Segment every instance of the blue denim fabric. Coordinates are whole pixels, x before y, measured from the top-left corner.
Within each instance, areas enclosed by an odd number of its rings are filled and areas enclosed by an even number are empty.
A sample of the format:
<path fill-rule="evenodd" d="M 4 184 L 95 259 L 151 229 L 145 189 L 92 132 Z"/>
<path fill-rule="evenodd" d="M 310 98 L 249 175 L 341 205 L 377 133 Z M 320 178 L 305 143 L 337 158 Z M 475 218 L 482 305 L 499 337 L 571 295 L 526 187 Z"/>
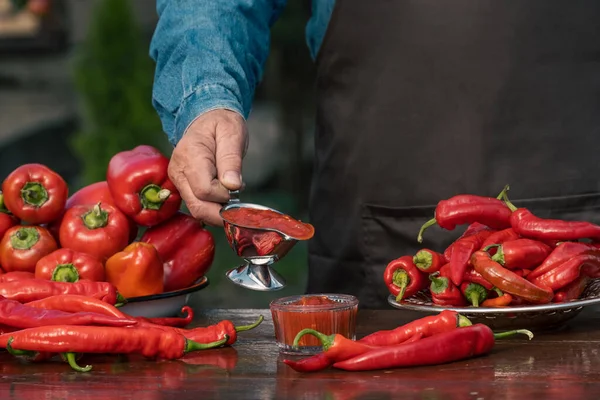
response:
<path fill-rule="evenodd" d="M 170 142 L 175 146 L 191 122 L 200 115 L 211 110 L 223 108 L 238 112 L 246 119 L 249 115 L 256 86 L 261 79 L 270 44 L 270 28 L 276 21 L 288 0 L 156 0 L 159 20 L 151 42 L 150 55 L 156 63 L 155 77 L 152 102 L 158 113 Z M 330 18 L 335 0 L 313 0 L 312 16 L 306 27 L 307 42 L 312 56 L 316 57 Z"/>

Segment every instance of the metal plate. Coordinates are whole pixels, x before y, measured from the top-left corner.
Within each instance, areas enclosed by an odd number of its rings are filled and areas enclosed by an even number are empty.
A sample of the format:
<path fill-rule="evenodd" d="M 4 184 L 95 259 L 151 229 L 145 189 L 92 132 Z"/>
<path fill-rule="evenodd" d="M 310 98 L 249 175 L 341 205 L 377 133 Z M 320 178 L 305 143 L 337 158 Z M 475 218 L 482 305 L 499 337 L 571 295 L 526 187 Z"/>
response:
<path fill-rule="evenodd" d="M 494 329 L 519 329 L 542 330 L 557 328 L 578 315 L 584 307 L 600 303 L 600 279 L 596 279 L 589 284 L 580 299 L 562 303 L 554 303 L 539 305 L 516 306 L 501 308 L 477 307 L 443 307 L 433 304 L 428 290 L 420 292 L 410 298 L 398 303 L 393 295 L 389 296 L 388 301 L 391 306 L 400 309 L 421 312 L 425 314 L 436 314 L 445 309 L 457 311 L 475 323 L 483 323 Z"/>

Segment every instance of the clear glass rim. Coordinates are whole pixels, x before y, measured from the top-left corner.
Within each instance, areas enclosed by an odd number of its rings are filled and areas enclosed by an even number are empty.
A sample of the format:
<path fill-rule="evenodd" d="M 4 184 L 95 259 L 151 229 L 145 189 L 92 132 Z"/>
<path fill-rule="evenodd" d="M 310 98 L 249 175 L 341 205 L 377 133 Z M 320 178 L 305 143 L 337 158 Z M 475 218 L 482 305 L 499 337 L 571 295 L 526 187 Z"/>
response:
<path fill-rule="evenodd" d="M 346 310 L 357 306 L 359 302 L 357 298 L 353 295 L 329 293 L 323 293 L 321 294 L 309 294 L 288 296 L 271 301 L 270 306 L 271 310 L 281 311 L 302 312 L 337 311 Z M 286 304 L 289 303 L 294 302 L 307 297 L 326 297 L 337 302 L 334 304 L 310 305 L 302 305 Z"/>

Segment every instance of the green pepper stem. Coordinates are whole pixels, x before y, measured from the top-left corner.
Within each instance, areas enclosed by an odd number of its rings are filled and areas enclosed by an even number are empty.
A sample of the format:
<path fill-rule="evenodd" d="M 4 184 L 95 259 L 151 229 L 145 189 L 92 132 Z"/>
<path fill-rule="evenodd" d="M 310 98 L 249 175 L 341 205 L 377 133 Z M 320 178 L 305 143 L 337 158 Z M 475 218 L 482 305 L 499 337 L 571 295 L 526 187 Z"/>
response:
<path fill-rule="evenodd" d="M 401 269 L 397 269 L 399 270 L 394 271 L 392 280 L 394 285 L 400 288 L 400 292 L 396 297 L 396 301 L 398 302 L 402 300 L 404 296 L 405 292 L 411 281 L 407 271 Z"/>
<path fill-rule="evenodd" d="M 417 238 L 418 243 L 422 243 L 423 241 L 423 234 L 426 229 L 438 223 L 434 217 L 433 219 L 431 219 L 424 224 L 422 226 L 419 231 Z"/>
<path fill-rule="evenodd" d="M 496 248 L 501 246 L 501 244 L 492 244 L 487 246 L 482 250 L 485 251 L 486 251 L 486 252 L 493 248 Z"/>
<path fill-rule="evenodd" d="M 26 250 L 30 249 L 37 244 L 40 239 L 40 234 L 36 228 L 32 227 L 20 227 L 15 233 L 11 235 L 10 239 L 11 245 L 14 249 L 22 250 Z"/>
<path fill-rule="evenodd" d="M 101 209 L 101 203 L 97 203 L 92 209 L 83 215 L 83 220 L 84 224 L 87 228 L 92 230 L 105 227 L 108 223 L 109 213 Z"/>
<path fill-rule="evenodd" d="M 115 306 L 117 306 L 116 304 L 120 304 L 120 306 L 121 306 L 127 303 L 127 299 L 122 295 L 119 293 L 117 293 L 116 298 L 116 303 Z"/>
<path fill-rule="evenodd" d="M 47 202 L 49 198 L 48 193 L 44 186 L 38 182 L 27 182 L 22 188 L 20 192 L 23 202 L 34 207 L 40 207 Z"/>
<path fill-rule="evenodd" d="M 458 314 L 457 325 L 457 327 L 464 327 L 471 326 L 472 324 L 472 322 L 466 317 L 462 315 Z"/>
<path fill-rule="evenodd" d="M 493 290 L 497 293 L 498 297 L 500 297 L 504 295 L 503 291 L 496 287 L 495 287 L 491 290 Z"/>
<path fill-rule="evenodd" d="M 499 333 L 494 333 L 494 338 L 497 339 L 501 339 L 512 336 L 518 334 L 523 334 L 527 336 L 530 341 L 534 336 L 532 332 L 528 330 L 522 329 L 520 330 L 515 330 Z"/>
<path fill-rule="evenodd" d="M 517 210 L 517 208 L 509 199 L 506 193 L 504 193 L 503 198 L 503 200 L 510 210 L 513 212 Z"/>
<path fill-rule="evenodd" d="M 336 335 L 331 335 L 329 336 L 310 328 L 307 328 L 300 331 L 296 336 L 293 343 L 294 348 L 298 347 L 299 341 L 303 336 L 308 334 L 313 336 L 317 338 L 321 343 L 323 347 L 324 351 L 328 350 L 332 345 Z"/>
<path fill-rule="evenodd" d="M 186 339 L 184 353 L 188 353 L 190 352 L 208 349 L 219 347 L 227 343 L 229 339 L 229 335 L 224 335 L 224 338 L 220 340 L 205 344 L 196 342 L 188 339 Z"/>
<path fill-rule="evenodd" d="M 432 284 L 430 288 L 430 290 L 437 294 L 441 293 L 447 289 L 449 285 L 449 281 L 447 278 L 439 276 L 439 272 L 432 274 L 429 275 L 429 279 L 431 280 Z"/>
<path fill-rule="evenodd" d="M 479 307 L 479 294 L 473 291 L 469 296 L 469 300 L 471 303 L 473 307 Z"/>
<path fill-rule="evenodd" d="M 425 271 L 431 267 L 433 262 L 433 256 L 429 251 L 421 250 L 413 257 L 413 262 L 420 270 Z"/>
<path fill-rule="evenodd" d="M 70 352 L 66 352 L 68 353 L 65 353 L 66 360 L 73 370 L 77 371 L 78 372 L 87 372 L 91 371 L 92 367 L 92 365 L 87 365 L 84 367 L 79 366 L 77 362 L 77 357 L 76 353 Z"/>
<path fill-rule="evenodd" d="M 34 358 L 37 354 L 37 352 L 35 351 L 23 350 L 19 350 L 12 348 L 12 343 L 15 339 L 11 336 L 7 342 L 6 349 L 8 353 L 14 356 L 19 357 L 25 357 L 30 359 Z"/>
<path fill-rule="evenodd" d="M 163 189 L 159 186 L 155 184 L 149 184 L 143 188 L 140 192 L 140 200 L 142 205 L 144 209 L 159 210 L 161 206 L 171 195 L 171 191 L 167 189 Z"/>
<path fill-rule="evenodd" d="M 507 184 L 499 194 L 496 198 L 499 200 L 502 200 L 507 194 L 510 189 L 510 186 Z"/>
<path fill-rule="evenodd" d="M 76 267 L 72 264 L 58 264 L 55 268 L 52 274 L 51 280 L 61 282 L 68 282 L 72 283 L 77 282 L 80 278 L 79 273 Z"/>
<path fill-rule="evenodd" d="M 0 212 L 1 212 L 5 213 L 10 214 L 10 212 L 7 208 L 4 201 L 4 196 L 1 190 L 0 193 Z"/>
<path fill-rule="evenodd" d="M 255 328 L 261 324 L 264 319 L 265 318 L 261 315 L 260 315 L 257 321 L 249 325 L 235 327 L 236 332 L 247 331 L 252 329 Z"/>

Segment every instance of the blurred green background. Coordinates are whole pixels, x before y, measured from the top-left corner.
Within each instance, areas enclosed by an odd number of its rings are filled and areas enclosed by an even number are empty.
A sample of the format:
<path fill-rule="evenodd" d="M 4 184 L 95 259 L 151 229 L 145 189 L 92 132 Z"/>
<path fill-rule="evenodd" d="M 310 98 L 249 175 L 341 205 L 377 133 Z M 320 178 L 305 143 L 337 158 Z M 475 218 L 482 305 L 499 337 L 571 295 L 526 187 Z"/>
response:
<path fill-rule="evenodd" d="M 115 153 L 144 143 L 159 147 L 168 156 L 172 150 L 151 103 L 154 64 L 148 55 L 149 44 L 157 19 L 154 0 L 0 0 L 0 174 L 4 177 L 19 165 L 32 162 L 43 163 L 60 173 L 67 181 L 72 192 L 90 183 L 104 180 L 107 163 Z M 309 16 L 309 1 L 289 0 L 286 10 L 272 30 L 272 46 L 264 77 L 256 93 L 253 111 L 248 121 L 251 139 L 247 157 L 244 162 L 244 176 L 247 186 L 242 200 L 267 205 L 302 219 L 307 220 L 307 204 L 312 161 L 314 67 L 305 43 L 304 28 Z M 225 271 L 242 263 L 228 246 L 222 229 L 211 228 L 217 243 L 216 259 L 208 275 L 211 285 L 192 296 L 191 304 L 198 307 L 266 307 L 273 298 L 301 293 L 305 290 L 307 274 L 307 243 L 299 243 L 276 267 L 288 282 L 288 288 L 272 293 L 253 292 L 233 285 L 224 276 Z"/>

